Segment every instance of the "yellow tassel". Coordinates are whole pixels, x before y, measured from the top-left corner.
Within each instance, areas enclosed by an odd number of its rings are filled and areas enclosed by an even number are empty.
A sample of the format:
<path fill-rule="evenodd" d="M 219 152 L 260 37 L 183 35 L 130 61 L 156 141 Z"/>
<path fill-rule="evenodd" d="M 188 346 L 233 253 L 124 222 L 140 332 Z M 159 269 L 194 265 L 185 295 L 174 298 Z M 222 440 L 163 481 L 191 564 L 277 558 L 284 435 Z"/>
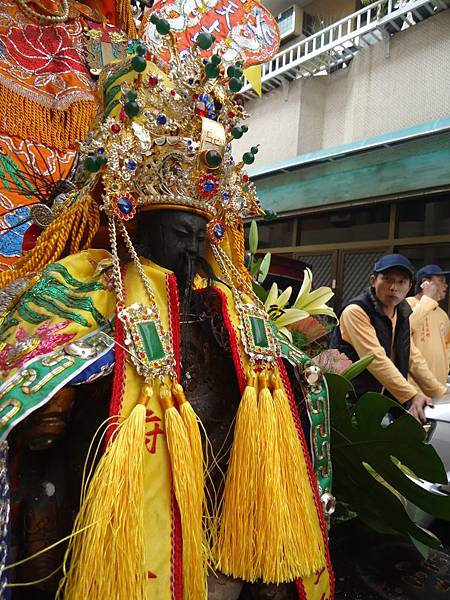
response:
<path fill-rule="evenodd" d="M 236 417 L 234 437 L 226 478 L 220 520 L 216 554 L 218 569 L 227 574 L 242 578 L 248 581 L 254 581 L 258 576 L 255 570 L 255 513 L 256 507 L 259 470 L 258 464 L 258 417 L 257 398 L 253 374 L 251 374 L 241 400 Z"/>
<path fill-rule="evenodd" d="M 198 496 L 199 486 L 199 476 L 198 471 L 202 472 L 202 460 L 199 466 L 194 464 L 190 440 L 186 427 L 180 414 L 173 404 L 171 390 L 163 383 L 160 388 L 160 400 L 165 412 L 165 426 L 166 436 L 171 465 L 174 490 L 180 513 L 183 545 L 183 594 L 185 600 L 206 600 L 206 565 L 204 559 L 202 517 L 202 495 Z"/>
<path fill-rule="evenodd" d="M 144 487 L 143 458 L 145 447 L 145 427 L 146 409 L 142 403 L 134 407 L 131 413 L 118 427 L 116 435 L 110 440 L 89 484 L 74 525 L 74 532 L 78 534 L 73 536 L 66 554 L 65 563 L 70 559 L 70 565 L 61 582 L 56 597 L 66 600 L 104 600 L 108 598 L 123 598 L 129 600 L 145 600 L 145 585 L 146 581 L 144 539 Z"/>
<path fill-rule="evenodd" d="M 272 378 L 274 406 L 278 431 L 278 441 L 279 455 L 281 462 L 281 477 L 286 493 L 286 506 L 288 510 L 288 526 L 290 533 L 284 545 L 285 561 L 283 578 L 291 579 L 310 575 L 326 566 L 324 542 L 319 520 L 309 479 L 304 453 L 292 415 L 288 397 L 278 377 L 273 374 Z"/>
<path fill-rule="evenodd" d="M 192 473 L 195 480 L 196 487 L 193 496 L 193 501 L 196 505 L 196 510 L 200 512 L 202 523 L 208 520 L 207 516 L 208 508 L 206 503 L 205 488 L 205 476 L 206 466 L 204 460 L 202 442 L 199 425 L 199 420 L 192 406 L 187 400 L 182 387 L 179 383 L 175 382 L 172 387 L 172 391 L 178 403 L 181 416 L 185 426 L 191 450 L 193 463 L 192 468 Z M 202 547 L 202 553 L 203 567 L 206 572 L 207 569 L 207 561 L 210 560 L 209 551 L 209 544 L 206 537 L 206 530 L 202 526 L 202 541 L 198 540 Z"/>
<path fill-rule="evenodd" d="M 59 110 L 45 106 L 36 101 L 1 84 L 0 89 L 0 109 L 2 116 L 2 132 L 12 136 L 38 143 L 63 151 L 74 147 L 78 141 L 83 140 L 93 123 L 97 110 L 96 100 L 83 100 L 72 103 L 64 110 Z"/>
<path fill-rule="evenodd" d="M 117 22 L 118 26 L 132 39 L 136 39 L 138 36 L 132 13 L 131 4 L 130 0 L 116 0 L 115 4 L 116 8 Z"/>
<path fill-rule="evenodd" d="M 245 265 L 245 246 L 244 225 L 242 221 L 233 226 L 231 229 L 231 250 L 233 263 L 239 272 L 241 276 L 250 286 L 252 282 L 252 277 Z"/>
<path fill-rule="evenodd" d="M 191 404 L 187 400 L 181 385 L 177 382 L 172 385 L 172 391 L 178 403 L 180 412 L 187 434 L 192 454 L 193 465 L 195 469 L 194 474 L 196 481 L 196 494 L 203 499 L 204 496 L 204 475 L 202 466 L 203 464 L 203 455 L 202 442 L 198 422 L 198 418 L 193 409 Z"/>
<path fill-rule="evenodd" d="M 286 543 L 290 536 L 286 492 L 282 479 L 281 470 L 280 449 L 278 443 L 278 428 L 276 412 L 273 398 L 268 387 L 267 373 L 263 372 L 259 374 L 259 394 L 258 401 L 260 474 L 258 482 L 256 521 L 257 541 L 256 559 L 258 576 L 265 582 L 279 583 L 291 579 L 290 573 L 286 573 Z"/>

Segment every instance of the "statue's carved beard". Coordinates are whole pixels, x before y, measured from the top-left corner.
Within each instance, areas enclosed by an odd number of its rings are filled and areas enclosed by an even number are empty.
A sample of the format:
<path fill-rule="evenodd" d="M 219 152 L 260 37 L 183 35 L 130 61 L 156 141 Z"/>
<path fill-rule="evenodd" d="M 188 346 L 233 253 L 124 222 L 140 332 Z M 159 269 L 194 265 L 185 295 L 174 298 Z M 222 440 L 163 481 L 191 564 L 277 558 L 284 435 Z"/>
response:
<path fill-rule="evenodd" d="M 193 287 L 195 275 L 200 271 L 207 280 L 206 294 L 203 298 L 209 297 L 211 287 L 215 281 L 222 281 L 216 277 L 210 263 L 202 256 L 186 253 L 185 257 L 186 261 L 186 271 L 185 269 L 186 278 L 180 287 L 180 310 L 182 321 L 185 316 L 189 314 L 199 317 L 204 305 L 204 299 L 200 302 L 193 300 Z"/>
<path fill-rule="evenodd" d="M 210 264 L 204 257 L 190 253 L 186 253 L 185 257 L 186 261 L 184 274 L 185 272 L 186 282 L 179 282 L 180 305 L 181 354 L 180 359 L 182 368 L 189 369 L 189 341 L 192 335 L 192 327 L 204 326 L 210 318 L 210 310 L 211 288 L 213 284 L 217 279 Z M 207 280 L 207 286 L 203 293 L 196 293 L 193 287 L 195 275 L 200 272 Z"/>

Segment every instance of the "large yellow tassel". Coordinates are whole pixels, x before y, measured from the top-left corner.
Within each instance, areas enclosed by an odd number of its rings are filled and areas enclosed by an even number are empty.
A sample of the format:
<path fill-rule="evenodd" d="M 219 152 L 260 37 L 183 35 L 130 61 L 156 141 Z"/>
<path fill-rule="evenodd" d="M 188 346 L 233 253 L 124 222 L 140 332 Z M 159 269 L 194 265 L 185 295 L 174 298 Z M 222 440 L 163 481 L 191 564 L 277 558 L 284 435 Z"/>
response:
<path fill-rule="evenodd" d="M 326 566 L 324 541 L 309 479 L 306 462 L 297 430 L 293 418 L 287 395 L 278 376 L 274 374 L 271 380 L 273 388 L 273 398 L 278 430 L 278 445 L 281 464 L 281 474 L 283 485 L 286 491 L 286 506 L 288 510 L 289 528 L 291 535 L 287 538 L 285 546 L 285 579 L 292 579 L 301 576 L 308 576 Z"/>
<path fill-rule="evenodd" d="M 187 400 L 182 386 L 177 382 L 172 385 L 172 391 L 178 403 L 179 409 L 187 434 L 192 455 L 192 459 L 194 470 L 193 475 L 195 478 L 196 491 L 195 496 L 200 499 L 204 499 L 204 484 L 205 480 L 202 466 L 203 464 L 203 453 L 201 436 L 197 416 L 194 411 L 191 404 Z"/>
<path fill-rule="evenodd" d="M 218 532 L 217 548 L 215 553 L 217 557 L 217 568 L 225 574 L 243 578 L 248 581 L 254 581 L 258 576 L 255 569 L 255 517 L 259 471 L 258 452 L 258 417 L 257 396 L 254 380 L 254 374 L 250 374 L 247 385 L 244 391 L 238 410 L 236 418 L 233 443 L 226 478 Z"/>
<path fill-rule="evenodd" d="M 289 528 L 289 515 L 287 507 L 286 489 L 283 484 L 282 477 L 277 418 L 274 401 L 268 386 L 268 377 L 266 372 L 261 372 L 259 376 L 259 395 L 258 399 L 260 476 L 258 482 L 256 521 L 257 541 L 256 559 L 258 576 L 265 582 L 279 583 L 287 580 L 286 575 L 286 546 L 291 534 Z"/>
<path fill-rule="evenodd" d="M 191 404 L 187 400 L 182 386 L 176 381 L 172 387 L 172 391 L 177 401 L 189 441 L 190 448 L 192 453 L 193 468 L 193 477 L 195 480 L 195 490 L 192 495 L 192 500 L 195 505 L 194 510 L 198 511 L 202 524 L 207 520 L 206 516 L 208 511 L 205 492 L 205 473 L 206 469 L 203 454 L 202 441 L 200 431 L 198 418 Z M 202 539 L 197 540 L 197 544 L 201 544 L 202 552 L 203 569 L 206 572 L 208 568 L 208 560 L 211 561 L 210 556 L 209 545 L 206 535 L 206 527 L 202 525 L 202 530 L 197 532 L 202 534 Z"/>
<path fill-rule="evenodd" d="M 172 393 L 167 385 L 162 384 L 159 392 L 161 404 L 165 412 L 165 430 L 172 471 L 173 485 L 181 519 L 183 555 L 183 594 L 185 600 L 206 600 L 206 565 L 204 559 L 202 511 L 202 495 L 198 496 L 199 488 L 199 470 L 202 471 L 202 460 L 199 466 L 194 463 L 190 440 L 186 427 L 180 414 L 173 404 Z"/>
<path fill-rule="evenodd" d="M 74 525 L 74 532 L 65 558 L 70 560 L 70 565 L 61 582 L 56 597 L 66 600 L 104 600 L 108 598 L 121 598 L 129 600 L 145 600 L 145 592 L 144 493 L 143 457 L 145 449 L 145 425 L 146 411 L 144 402 L 150 390 L 146 389 L 139 404 L 135 406 L 130 415 L 119 425 L 116 433 L 110 440 L 89 484 Z"/>

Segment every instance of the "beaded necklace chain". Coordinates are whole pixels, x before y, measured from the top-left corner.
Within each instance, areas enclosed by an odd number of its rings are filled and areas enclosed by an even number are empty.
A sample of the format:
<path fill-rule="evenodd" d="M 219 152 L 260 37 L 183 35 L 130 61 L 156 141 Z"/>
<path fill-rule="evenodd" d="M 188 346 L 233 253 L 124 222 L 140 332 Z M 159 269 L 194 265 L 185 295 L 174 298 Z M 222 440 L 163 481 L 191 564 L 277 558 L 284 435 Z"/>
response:
<path fill-rule="evenodd" d="M 70 11 L 70 0 L 62 0 L 61 11 L 57 14 L 41 14 L 30 7 L 30 0 L 16 0 L 23 13 L 32 19 L 42 24 L 60 23 L 64 22 L 68 19 Z M 35 2 L 35 4 L 44 11 L 48 10 L 39 2 Z"/>

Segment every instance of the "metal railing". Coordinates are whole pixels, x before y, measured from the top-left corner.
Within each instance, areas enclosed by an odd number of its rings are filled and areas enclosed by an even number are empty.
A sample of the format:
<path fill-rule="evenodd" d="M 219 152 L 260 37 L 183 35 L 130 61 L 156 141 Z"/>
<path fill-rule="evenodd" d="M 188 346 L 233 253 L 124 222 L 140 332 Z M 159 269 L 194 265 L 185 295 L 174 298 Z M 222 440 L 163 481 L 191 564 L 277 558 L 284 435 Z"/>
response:
<path fill-rule="evenodd" d="M 284 80 L 290 80 L 314 75 L 322 71 L 329 71 L 349 62 L 359 49 L 381 41 L 390 35 L 450 7 L 450 0 L 378 0 L 372 4 L 342 19 L 280 52 L 270 61 L 263 66 L 262 76 L 263 92 L 281 86 Z M 242 90 L 246 97 L 255 97 L 255 92 L 247 84 Z"/>

